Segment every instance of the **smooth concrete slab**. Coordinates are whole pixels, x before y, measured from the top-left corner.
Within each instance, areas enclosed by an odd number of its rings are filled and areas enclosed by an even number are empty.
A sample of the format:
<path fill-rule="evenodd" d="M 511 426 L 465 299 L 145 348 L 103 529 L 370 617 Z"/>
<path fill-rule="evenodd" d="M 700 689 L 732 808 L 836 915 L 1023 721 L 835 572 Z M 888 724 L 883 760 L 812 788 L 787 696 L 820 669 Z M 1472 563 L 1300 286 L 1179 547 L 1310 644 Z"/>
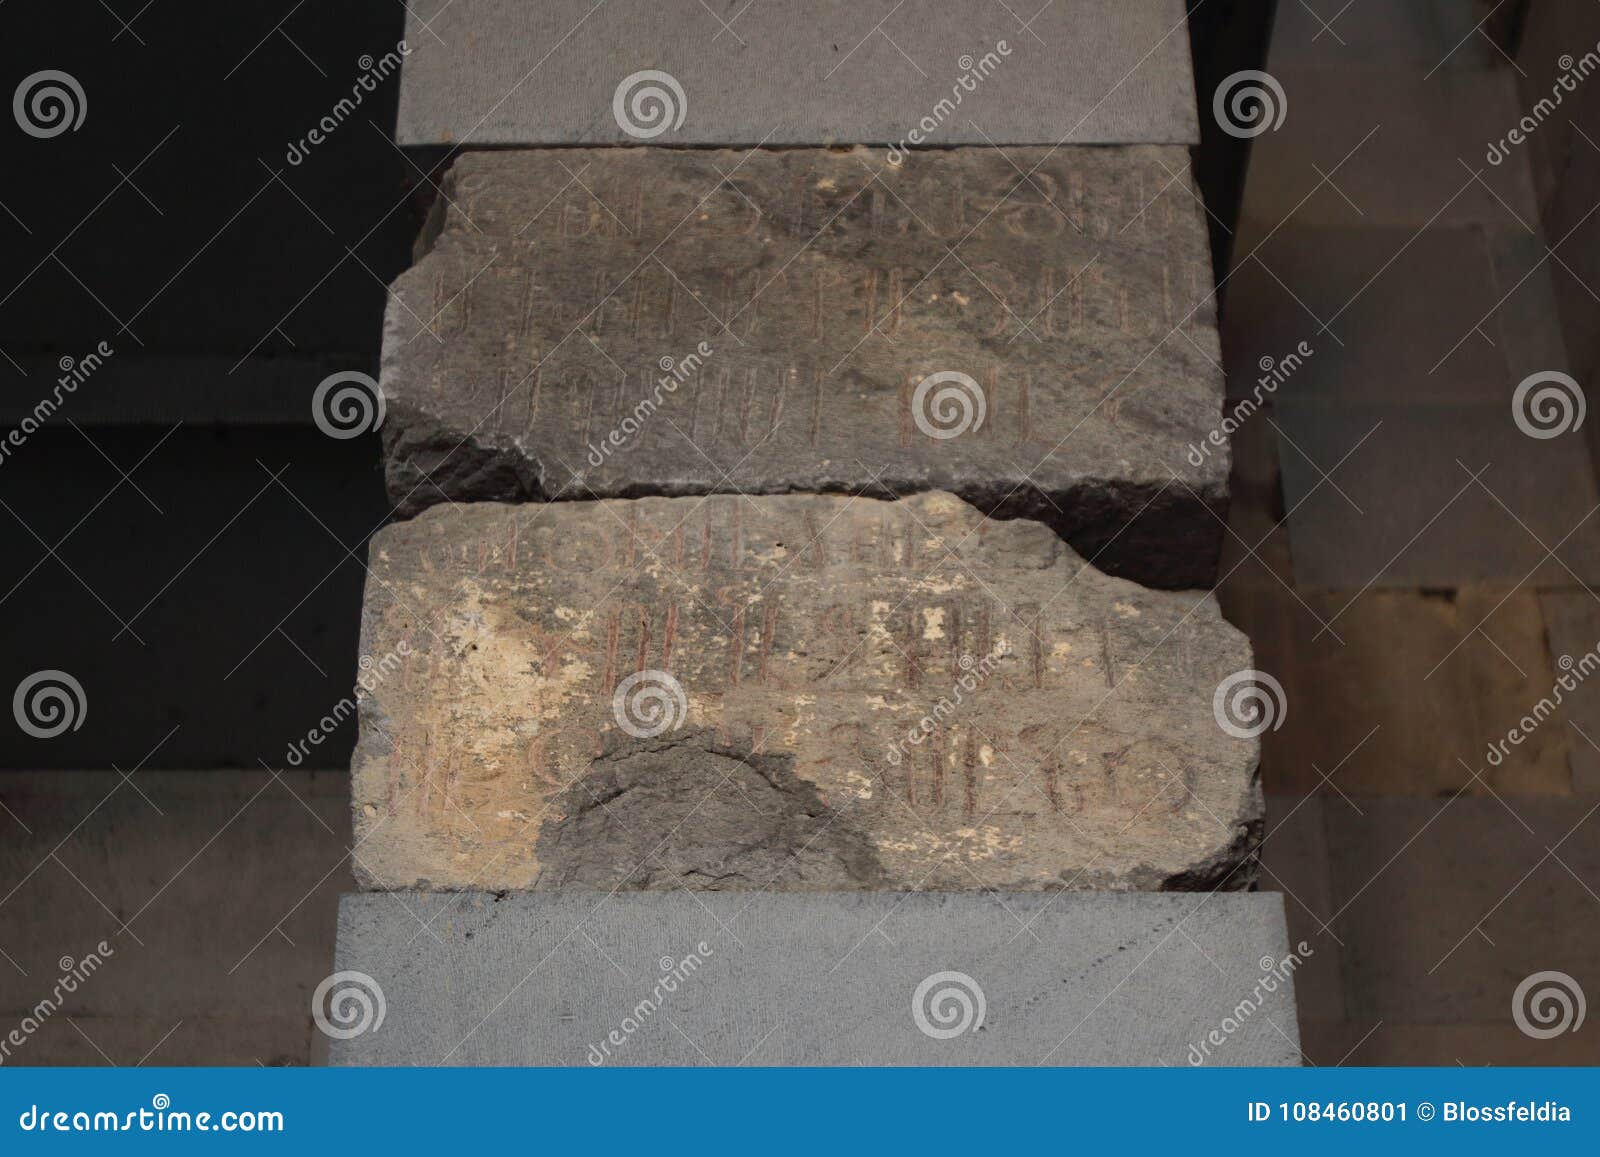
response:
<path fill-rule="evenodd" d="M 1300 1063 L 1292 978 L 1308 956 L 1287 943 L 1281 896 L 1268 893 L 1036 895 L 685 893 L 649 896 L 573 892 L 541 895 L 403 893 L 350 895 L 341 902 L 336 970 L 366 974 L 352 983 L 383 996 L 382 1024 L 332 1044 L 330 1063 L 344 1065 L 1292 1065 Z"/>
<path fill-rule="evenodd" d="M 1255 704 L 1250 646 L 1206 593 L 1153 591 L 1094 570 L 1046 528 L 1030 520 L 993 521 L 946 492 L 890 501 L 822 495 L 730 496 L 436 507 L 374 536 L 363 615 L 361 729 L 353 764 L 359 877 L 366 887 L 814 890 L 1148 890 L 1246 887 L 1261 813 L 1256 738 L 1282 704 Z"/>
<path fill-rule="evenodd" d="M 881 150 L 550 149 L 466 154 L 451 169 L 416 265 L 395 283 L 387 315 L 380 382 L 389 406 L 383 429 L 390 496 L 402 515 L 442 501 L 525 501 L 719 493 L 954 491 L 988 511 L 1043 520 L 1103 569 L 1161 587 L 1209 586 L 1214 578 L 1228 470 L 1227 441 L 1217 433 L 1223 389 L 1205 225 L 1181 147 L 919 152 L 895 166 Z"/>
<path fill-rule="evenodd" d="M 540 0 L 423 0 L 409 4 L 397 134 L 400 144 L 585 144 L 634 142 L 612 105 L 620 87 L 625 115 L 657 145 L 812 145 L 899 142 L 925 122 L 928 144 L 1197 143 L 1196 106 L 1183 4 L 1178 0 L 1062 0 L 1023 7 L 971 0 L 817 0 L 802 6 L 734 0 Z M 666 73 L 677 90 L 658 83 L 672 110 L 633 109 L 627 79 L 643 71 Z"/>

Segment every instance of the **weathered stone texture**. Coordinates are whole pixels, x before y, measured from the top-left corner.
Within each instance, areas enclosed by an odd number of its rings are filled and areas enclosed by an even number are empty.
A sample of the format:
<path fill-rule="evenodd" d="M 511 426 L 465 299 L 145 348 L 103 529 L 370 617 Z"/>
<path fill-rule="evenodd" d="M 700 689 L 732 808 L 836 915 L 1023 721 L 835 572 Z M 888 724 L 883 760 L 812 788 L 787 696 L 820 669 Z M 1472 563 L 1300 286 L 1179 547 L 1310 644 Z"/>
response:
<path fill-rule="evenodd" d="M 367 887 L 840 890 L 1241 887 L 1260 812 L 1256 741 L 1228 736 L 1213 717 L 1212 693 L 1224 677 L 1251 665 L 1248 645 L 1206 594 L 1150 591 L 1087 566 L 1047 528 L 1027 520 L 993 521 L 948 493 L 930 492 L 896 502 L 828 496 L 666 498 L 435 508 L 374 537 L 362 635 L 370 666 L 353 771 L 359 869 Z"/>
<path fill-rule="evenodd" d="M 1223 392 L 1204 223 L 1179 146 L 914 152 L 895 167 L 881 150 L 692 151 L 653 149 L 568 149 L 464 154 L 454 165 L 415 267 L 397 280 L 388 310 L 382 372 L 389 491 L 402 516 L 447 499 L 525 501 L 738 492 L 902 493 L 946 489 L 997 515 L 1043 520 L 1103 569 L 1158 586 L 1207 586 L 1213 581 L 1228 467 L 1226 446 L 1190 453 L 1220 422 Z M 938 374 L 964 375 L 947 398 L 917 388 Z"/>

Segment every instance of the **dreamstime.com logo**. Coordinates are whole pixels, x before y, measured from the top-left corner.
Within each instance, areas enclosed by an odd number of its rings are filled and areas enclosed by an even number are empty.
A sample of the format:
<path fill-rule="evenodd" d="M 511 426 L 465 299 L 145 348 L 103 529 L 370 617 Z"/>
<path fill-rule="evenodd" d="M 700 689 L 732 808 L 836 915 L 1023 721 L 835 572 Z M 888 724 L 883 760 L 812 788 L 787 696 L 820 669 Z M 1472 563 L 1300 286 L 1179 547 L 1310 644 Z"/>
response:
<path fill-rule="evenodd" d="M 638 139 L 650 139 L 670 130 L 675 131 L 683 125 L 687 110 L 687 97 L 681 85 L 671 74 L 657 70 L 641 70 L 626 77 L 618 85 L 613 95 L 612 109 L 616 122 L 625 134 Z"/>
<path fill-rule="evenodd" d="M 385 415 L 385 398 L 379 383 L 369 375 L 359 371 L 343 371 L 328 376 L 316 388 L 312 401 L 312 418 L 320 431 L 331 438 L 347 440 L 381 428 Z"/>
<path fill-rule="evenodd" d="M 13 714 L 18 725 L 26 734 L 39 739 L 52 739 L 69 730 L 77 731 L 86 719 L 87 701 L 83 687 L 75 677 L 65 671 L 48 669 L 33 673 L 20 682 L 13 695 Z"/>
<path fill-rule="evenodd" d="M 332 974 L 319 983 L 312 997 L 311 1010 L 315 1026 L 330 1038 L 341 1040 L 351 1039 L 370 1031 L 375 1033 L 380 1029 L 386 1015 L 386 1001 L 381 987 L 375 979 L 363 971 L 346 970 Z"/>
<path fill-rule="evenodd" d="M 285 1132 L 284 1113 L 274 1110 L 251 1110 L 197 1111 L 173 1109 L 171 1096 L 158 1092 L 151 1099 L 150 1107 L 121 1112 L 102 1109 L 77 1111 L 42 1109 L 35 1103 L 18 1116 L 18 1126 L 25 1133 L 60 1133 L 141 1132 L 145 1133 L 232 1132 Z"/>
<path fill-rule="evenodd" d="M 14 93 L 13 110 L 15 121 L 23 132 L 35 138 L 48 139 L 80 128 L 87 116 L 87 101 L 85 92 L 77 80 L 68 73 L 56 70 L 42 70 L 22 79 Z"/>
<path fill-rule="evenodd" d="M 1230 736 L 1241 739 L 1250 739 L 1281 727 L 1287 714 L 1286 696 L 1281 683 L 1268 673 L 1253 669 L 1246 669 L 1228 676 L 1220 682 L 1214 693 L 1213 711 L 1217 724 Z"/>
<path fill-rule="evenodd" d="M 669 672 L 651 669 L 636 672 L 623 679 L 616 688 L 613 698 L 613 713 L 618 726 L 632 737 L 649 739 L 679 728 L 684 724 L 688 711 L 687 695 L 681 683 Z"/>
<path fill-rule="evenodd" d="M 1518 1028 L 1527 1036 L 1538 1039 L 1550 1039 L 1567 1032 L 1576 1032 L 1582 1026 L 1586 1012 L 1586 1003 L 1583 991 L 1576 979 L 1563 971 L 1540 971 L 1527 977 L 1517 986 L 1512 999 L 1512 1017 Z"/>
<path fill-rule="evenodd" d="M 912 995 L 911 1007 L 913 1020 L 919 1030 L 931 1038 L 941 1040 L 954 1038 L 970 1031 L 981 1031 L 986 1011 L 986 999 L 980 986 L 970 975 L 957 971 L 942 971 L 928 976 L 917 985 Z"/>
<path fill-rule="evenodd" d="M 986 417 L 986 397 L 978 382 L 970 376 L 959 371 L 947 370 L 928 375 L 915 388 L 911 401 L 912 416 L 917 428 L 930 437 L 940 440 L 948 440 L 981 427 Z"/>
<path fill-rule="evenodd" d="M 1586 404 L 1583 390 L 1571 376 L 1558 371 L 1548 370 L 1530 375 L 1517 386 L 1512 399 L 1513 420 L 1520 431 L 1529 437 L 1546 440 L 1580 429 L 1586 415 Z"/>
<path fill-rule="evenodd" d="M 1257 70 L 1243 70 L 1226 77 L 1214 92 L 1213 111 L 1217 123 L 1224 132 L 1237 138 L 1251 138 L 1281 127 L 1287 115 L 1287 98 L 1281 84 L 1268 73 Z"/>

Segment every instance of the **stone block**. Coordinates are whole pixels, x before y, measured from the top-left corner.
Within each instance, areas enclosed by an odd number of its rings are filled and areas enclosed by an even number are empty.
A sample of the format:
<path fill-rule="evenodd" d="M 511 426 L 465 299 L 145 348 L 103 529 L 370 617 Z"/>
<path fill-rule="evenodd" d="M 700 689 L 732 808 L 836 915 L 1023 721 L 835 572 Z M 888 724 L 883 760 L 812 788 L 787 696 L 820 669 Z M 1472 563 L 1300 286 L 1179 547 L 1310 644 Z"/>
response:
<path fill-rule="evenodd" d="M 1245 886 L 1260 815 L 1256 738 L 1220 726 L 1213 697 L 1252 665 L 1248 644 L 1201 592 L 1155 592 L 1094 570 L 1044 527 L 1026 520 L 992 521 L 950 494 L 931 492 L 895 502 L 821 495 L 741 496 L 437 507 L 374 536 L 364 614 L 363 653 L 370 655 L 354 769 L 358 873 L 366 887 L 829 890 L 1144 889 Z"/>
<path fill-rule="evenodd" d="M 1204 224 L 1180 148 L 1124 148 L 917 153 L 896 167 L 878 150 L 546 150 L 466 154 L 453 168 L 416 265 L 396 282 L 388 310 L 381 377 L 389 491 L 402 516 L 442 501 L 527 501 L 709 493 L 841 492 L 886 495 L 945 488 L 1000 516 L 1044 520 L 1104 569 L 1164 587 L 1209 586 L 1214 577 L 1228 470 L 1227 447 L 1206 442 L 1219 423 L 1223 389 Z"/>

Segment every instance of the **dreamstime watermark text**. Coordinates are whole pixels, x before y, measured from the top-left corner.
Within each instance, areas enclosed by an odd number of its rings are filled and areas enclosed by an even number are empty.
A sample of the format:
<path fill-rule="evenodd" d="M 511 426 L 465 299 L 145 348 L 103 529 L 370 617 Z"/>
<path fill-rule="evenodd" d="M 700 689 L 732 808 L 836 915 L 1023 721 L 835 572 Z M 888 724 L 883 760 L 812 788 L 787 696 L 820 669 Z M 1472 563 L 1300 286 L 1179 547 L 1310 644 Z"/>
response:
<path fill-rule="evenodd" d="M 0 1041 L 0 1066 L 10 1060 L 14 1049 L 21 1049 L 27 1042 L 62 1006 L 115 952 L 107 941 L 101 940 L 93 950 L 77 960 L 65 955 L 58 962 L 60 974 L 49 995 L 40 1000 Z"/>
<path fill-rule="evenodd" d="M 926 143 L 950 119 L 954 117 L 965 96 L 976 93 L 982 83 L 998 69 L 1003 59 L 1011 55 L 1012 49 L 1005 39 L 996 41 L 993 49 L 976 58 L 969 54 L 961 55 L 956 62 L 962 73 L 951 87 L 951 96 L 939 99 L 929 114 L 923 116 L 905 137 L 889 145 L 888 162 L 895 166 L 902 164 L 910 147 Z"/>
<path fill-rule="evenodd" d="M 1514 148 L 1524 143 L 1563 102 L 1566 95 L 1572 93 L 1600 67 L 1600 43 L 1575 61 L 1569 53 L 1559 57 L 1558 64 L 1562 71 L 1553 84 L 1549 96 L 1541 97 L 1525 115 L 1499 140 L 1488 144 L 1486 159 L 1491 166 L 1499 166 L 1508 158 Z"/>
<path fill-rule="evenodd" d="M 1575 661 L 1570 655 L 1561 655 L 1557 662 L 1562 672 L 1556 679 L 1549 693 L 1539 699 L 1507 732 L 1505 737 L 1489 744 L 1486 753 L 1486 760 L 1491 766 L 1499 767 L 1514 747 L 1518 747 L 1561 707 L 1567 695 L 1575 691 L 1591 674 L 1600 669 L 1600 643 L 1594 648 Z"/>
<path fill-rule="evenodd" d="M 21 447 L 61 406 L 66 398 L 70 396 L 114 354 L 114 349 L 107 341 L 100 341 L 92 351 L 76 359 L 70 356 L 61 357 L 57 366 L 62 372 L 51 392 L 37 402 L 33 408 L 0 442 L 0 464 L 4 463 L 14 450 Z"/>
<path fill-rule="evenodd" d="M 586 1059 L 591 1066 L 600 1066 L 613 1056 L 613 1051 L 625 1045 L 631 1036 L 647 1024 L 666 1002 L 667 997 L 676 992 L 714 953 L 708 943 L 702 941 L 695 945 L 695 950 L 676 962 L 670 957 L 664 957 L 658 962 L 661 974 L 655 983 L 650 994 L 637 1003 L 631 1012 L 597 1044 L 590 1044 Z"/>
<path fill-rule="evenodd" d="M 1258 367 L 1262 372 L 1251 392 L 1250 396 L 1239 401 L 1223 419 L 1220 425 L 1211 431 L 1198 443 L 1191 443 L 1187 450 L 1187 459 L 1194 468 L 1203 465 L 1214 449 L 1226 448 L 1231 437 L 1277 390 L 1288 379 L 1314 354 L 1314 349 L 1305 341 L 1301 341 L 1292 351 L 1276 359 L 1268 355 L 1259 360 Z"/>
<path fill-rule="evenodd" d="M 382 82 L 399 70 L 403 60 L 413 51 L 402 38 L 394 48 L 375 61 L 370 54 L 364 55 L 357 62 L 362 71 L 352 88 L 350 96 L 342 97 L 301 139 L 290 143 L 286 152 L 286 160 L 291 167 L 300 165 L 315 147 L 325 142 Z"/>
<path fill-rule="evenodd" d="M 411 652 L 410 644 L 402 639 L 392 651 L 375 661 L 371 656 L 362 656 L 358 664 L 360 671 L 356 683 L 358 689 L 356 697 L 348 696 L 343 698 L 308 730 L 306 736 L 290 744 L 286 751 L 286 762 L 293 767 L 299 767 L 312 748 L 320 746 L 342 723 L 356 713 L 360 692 L 370 694 L 401 666 Z"/>
<path fill-rule="evenodd" d="M 664 355 L 657 364 L 663 373 L 656 378 L 652 392 L 639 400 L 628 415 L 597 444 L 589 443 L 587 461 L 592 468 L 600 468 L 613 452 L 621 449 L 642 430 L 645 422 L 659 410 L 666 397 L 673 395 L 682 384 L 702 371 L 705 362 L 713 356 L 715 351 L 709 343 L 701 340 L 690 354 L 678 359 Z"/>
<path fill-rule="evenodd" d="M 902 737 L 889 747 L 886 758 L 891 765 L 898 766 L 914 747 L 920 746 L 942 724 L 957 713 L 967 697 L 979 689 L 1009 651 L 1009 646 L 1003 644 L 977 661 L 969 654 L 960 655 L 957 664 L 961 670 L 949 694 L 941 696 L 930 711 Z"/>
<path fill-rule="evenodd" d="M 1187 1056 L 1190 1066 L 1204 1065 L 1215 1050 L 1222 1048 L 1261 1009 L 1267 998 L 1283 986 L 1288 986 L 1291 977 L 1314 952 L 1305 940 L 1295 945 L 1295 949 L 1279 959 L 1264 955 L 1258 963 L 1262 973 L 1251 990 L 1221 1021 L 1218 1026 L 1210 1030 L 1199 1044 L 1191 1043 Z"/>

